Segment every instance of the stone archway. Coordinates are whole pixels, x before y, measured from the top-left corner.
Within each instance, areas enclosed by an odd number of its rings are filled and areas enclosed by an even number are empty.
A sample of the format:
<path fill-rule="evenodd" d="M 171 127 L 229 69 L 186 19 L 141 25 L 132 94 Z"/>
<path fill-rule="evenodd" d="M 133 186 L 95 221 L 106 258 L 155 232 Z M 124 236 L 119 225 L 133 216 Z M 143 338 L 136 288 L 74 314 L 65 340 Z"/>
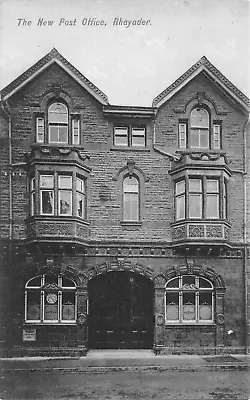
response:
<path fill-rule="evenodd" d="M 107 262 L 84 271 L 82 276 L 83 282 L 81 293 L 78 293 L 78 304 L 79 312 L 87 316 L 86 333 L 86 344 L 88 344 L 88 348 L 152 348 L 154 328 L 153 326 L 154 282 L 153 270 L 149 267 L 145 267 L 136 263 L 126 262 Z M 84 306 L 88 297 L 88 305 L 84 310 Z"/>

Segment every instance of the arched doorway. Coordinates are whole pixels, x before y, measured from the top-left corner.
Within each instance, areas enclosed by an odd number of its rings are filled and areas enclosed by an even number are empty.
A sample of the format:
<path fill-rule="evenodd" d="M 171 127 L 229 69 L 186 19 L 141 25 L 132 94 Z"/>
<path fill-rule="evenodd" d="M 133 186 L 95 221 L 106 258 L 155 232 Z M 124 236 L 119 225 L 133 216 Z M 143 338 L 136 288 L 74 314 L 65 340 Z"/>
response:
<path fill-rule="evenodd" d="M 88 347 L 93 349 L 116 348 L 153 348 L 153 283 L 149 278 L 132 272 L 118 271 L 120 272 L 109 272 L 92 278 L 88 283 L 89 301 Z"/>

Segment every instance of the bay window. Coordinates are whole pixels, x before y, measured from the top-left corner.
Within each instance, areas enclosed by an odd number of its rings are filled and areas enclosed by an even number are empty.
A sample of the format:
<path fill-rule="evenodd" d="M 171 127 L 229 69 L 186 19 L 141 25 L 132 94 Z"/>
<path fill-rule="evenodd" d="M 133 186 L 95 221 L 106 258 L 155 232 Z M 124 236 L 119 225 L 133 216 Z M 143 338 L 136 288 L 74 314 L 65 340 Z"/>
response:
<path fill-rule="evenodd" d="M 42 173 L 30 179 L 30 215 L 42 215 L 44 216 L 57 215 L 62 217 L 75 215 L 82 218 L 86 218 L 86 205 L 85 190 L 86 182 L 84 177 L 79 176 L 74 173 L 70 174 L 54 172 L 52 173 Z M 35 185 L 37 181 L 39 185 Z"/>
<path fill-rule="evenodd" d="M 175 183 L 175 220 L 188 219 L 214 219 L 227 218 L 227 181 L 220 178 L 207 176 L 199 177 L 193 176 L 189 176 L 184 178 L 184 177 Z"/>

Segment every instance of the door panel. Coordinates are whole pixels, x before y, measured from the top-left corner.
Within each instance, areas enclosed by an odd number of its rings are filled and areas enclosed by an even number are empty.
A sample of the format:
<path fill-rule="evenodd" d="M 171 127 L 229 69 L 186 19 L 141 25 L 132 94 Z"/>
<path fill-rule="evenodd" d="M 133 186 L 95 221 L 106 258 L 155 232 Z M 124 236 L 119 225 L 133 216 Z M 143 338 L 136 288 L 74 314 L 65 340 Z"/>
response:
<path fill-rule="evenodd" d="M 153 344 L 153 286 L 151 281 L 146 277 L 132 273 L 124 272 L 110 272 L 94 278 L 89 283 L 89 348 L 151 348 Z"/>

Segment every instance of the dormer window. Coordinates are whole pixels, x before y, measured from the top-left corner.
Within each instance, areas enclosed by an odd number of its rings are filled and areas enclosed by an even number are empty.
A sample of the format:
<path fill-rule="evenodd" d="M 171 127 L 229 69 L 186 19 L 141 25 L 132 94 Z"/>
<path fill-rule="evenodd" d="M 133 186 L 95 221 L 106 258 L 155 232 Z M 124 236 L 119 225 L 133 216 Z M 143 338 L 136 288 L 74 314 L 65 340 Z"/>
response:
<path fill-rule="evenodd" d="M 216 121 L 218 120 L 211 121 L 211 117 L 209 113 L 205 108 L 201 107 L 197 107 L 192 110 L 190 114 L 189 119 L 179 119 L 178 142 L 179 148 L 208 149 L 214 149 L 216 150 L 221 149 L 221 121 Z"/>
<path fill-rule="evenodd" d="M 70 114 L 67 105 L 61 102 L 57 101 L 50 104 L 47 110 L 47 114 L 41 113 L 37 114 L 35 123 L 36 135 L 36 143 L 61 144 L 80 145 L 80 115 L 74 113 Z"/>
<path fill-rule="evenodd" d="M 68 111 L 67 107 L 63 104 L 58 102 L 54 103 L 53 103 L 49 106 L 48 113 L 48 120 L 49 138 L 49 142 L 52 143 L 68 143 Z"/>
<path fill-rule="evenodd" d="M 201 108 L 196 108 L 192 110 L 190 118 L 190 147 L 193 148 L 209 148 L 209 115 L 207 111 L 205 109 Z"/>

